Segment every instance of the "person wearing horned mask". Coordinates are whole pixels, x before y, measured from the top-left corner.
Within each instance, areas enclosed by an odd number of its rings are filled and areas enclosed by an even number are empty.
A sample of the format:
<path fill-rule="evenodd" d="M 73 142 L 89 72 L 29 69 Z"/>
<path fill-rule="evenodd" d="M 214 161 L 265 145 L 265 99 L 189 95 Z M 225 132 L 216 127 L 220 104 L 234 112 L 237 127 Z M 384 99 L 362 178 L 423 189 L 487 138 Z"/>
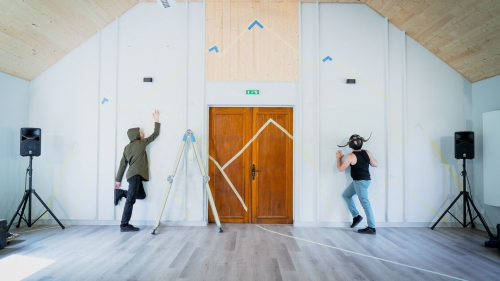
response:
<path fill-rule="evenodd" d="M 349 210 L 353 217 L 353 221 L 350 227 L 352 228 L 356 226 L 361 222 L 363 218 L 359 213 L 352 198 L 356 194 L 364 210 L 367 217 L 368 224 L 367 228 L 359 229 L 358 232 L 364 234 L 376 234 L 373 212 L 368 197 L 368 190 L 371 180 L 369 169 L 369 164 L 373 167 L 378 167 L 378 162 L 377 161 L 368 150 L 361 150 L 363 143 L 369 140 L 371 136 L 366 140 L 358 135 L 355 134 L 351 136 L 347 144 L 339 147 L 344 147 L 348 145 L 352 149 L 352 153 L 348 154 L 342 163 L 343 154 L 341 149 L 336 152 L 337 163 L 338 171 L 343 172 L 347 167 L 351 166 L 351 177 L 353 178 L 353 182 L 345 189 L 342 195 L 347 205 Z"/>

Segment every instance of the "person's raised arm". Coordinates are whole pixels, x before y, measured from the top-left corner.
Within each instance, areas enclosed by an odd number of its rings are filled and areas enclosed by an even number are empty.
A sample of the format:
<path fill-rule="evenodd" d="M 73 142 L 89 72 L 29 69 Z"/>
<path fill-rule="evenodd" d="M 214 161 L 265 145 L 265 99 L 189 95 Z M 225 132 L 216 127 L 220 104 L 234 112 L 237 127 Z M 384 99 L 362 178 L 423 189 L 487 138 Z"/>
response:
<path fill-rule="evenodd" d="M 366 151 L 370 159 L 370 165 L 373 167 L 378 167 L 378 163 L 377 161 L 367 149 Z"/>
<path fill-rule="evenodd" d="M 152 142 L 153 141 L 159 136 L 160 130 L 159 115 L 159 111 L 157 110 L 155 110 L 153 114 L 153 116 L 155 123 L 155 128 L 153 134 L 152 133 L 149 137 L 145 139 L 146 145 Z"/>
<path fill-rule="evenodd" d="M 343 156 L 343 154 L 341 150 L 336 151 L 337 165 L 339 171 L 342 172 L 351 164 L 353 155 L 351 154 L 347 155 L 347 156 L 342 164 L 341 159 Z"/>
<path fill-rule="evenodd" d="M 124 172 L 128 162 L 126 159 L 125 155 L 123 155 L 121 160 L 120 162 L 119 169 L 117 175 L 115 179 L 115 188 L 119 188 L 121 186 L 121 182 L 123 177 Z"/>

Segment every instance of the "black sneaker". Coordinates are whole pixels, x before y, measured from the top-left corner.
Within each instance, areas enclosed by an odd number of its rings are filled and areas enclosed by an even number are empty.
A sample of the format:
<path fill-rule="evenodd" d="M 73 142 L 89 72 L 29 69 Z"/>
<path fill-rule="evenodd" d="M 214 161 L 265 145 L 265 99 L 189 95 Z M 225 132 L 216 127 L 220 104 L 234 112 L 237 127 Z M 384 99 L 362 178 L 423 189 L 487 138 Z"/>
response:
<path fill-rule="evenodd" d="M 114 192 L 114 204 L 115 206 L 118 205 L 119 202 L 121 198 L 121 195 L 119 189 L 115 189 Z"/>
<path fill-rule="evenodd" d="M 138 231 L 141 229 L 137 227 L 132 226 L 134 225 L 129 224 L 125 226 L 120 226 L 120 232 L 129 232 Z"/>
<path fill-rule="evenodd" d="M 376 230 L 375 228 L 367 227 L 363 229 L 359 229 L 358 232 L 358 233 L 367 234 L 376 234 Z"/>
<path fill-rule="evenodd" d="M 122 189 L 115 189 L 114 196 L 114 202 L 115 206 L 118 205 L 118 204 L 122 197 L 125 198 L 127 197 L 127 191 L 126 191 Z"/>
<path fill-rule="evenodd" d="M 350 227 L 351 228 L 353 228 L 359 224 L 363 219 L 364 218 L 360 215 L 357 216 L 353 218 L 353 222 Z"/>

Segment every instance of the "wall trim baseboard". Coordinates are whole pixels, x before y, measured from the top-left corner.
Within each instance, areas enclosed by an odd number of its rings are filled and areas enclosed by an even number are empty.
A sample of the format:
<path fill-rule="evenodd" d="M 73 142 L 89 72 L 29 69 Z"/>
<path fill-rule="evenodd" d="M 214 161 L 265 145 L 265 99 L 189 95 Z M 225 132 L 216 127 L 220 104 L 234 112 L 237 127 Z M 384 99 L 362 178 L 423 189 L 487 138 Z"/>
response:
<path fill-rule="evenodd" d="M 67 220 L 67 219 L 60 220 L 65 227 L 72 225 L 116 225 L 116 226 L 120 225 L 120 220 Z M 206 226 L 208 225 L 207 221 L 160 221 L 160 226 Z M 155 222 L 154 220 L 131 220 L 130 223 L 137 226 L 154 226 Z M 58 225 L 56 221 L 52 219 L 40 219 L 38 223 L 49 225 Z"/>
<path fill-rule="evenodd" d="M 351 224 L 347 222 L 294 222 L 294 227 L 317 227 L 348 228 Z M 376 227 L 421 227 L 430 228 L 433 224 L 433 222 L 377 222 Z M 442 222 L 436 227 L 458 227 L 462 225 L 454 222 Z"/>

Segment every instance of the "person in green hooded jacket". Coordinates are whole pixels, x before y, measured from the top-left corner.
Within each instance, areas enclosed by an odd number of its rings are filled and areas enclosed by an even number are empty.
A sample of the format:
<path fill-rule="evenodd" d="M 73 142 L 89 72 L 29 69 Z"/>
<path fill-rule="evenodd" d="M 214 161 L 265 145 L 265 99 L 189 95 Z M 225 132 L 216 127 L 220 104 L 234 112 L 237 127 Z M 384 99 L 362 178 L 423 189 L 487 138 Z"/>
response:
<path fill-rule="evenodd" d="M 126 199 L 120 226 L 120 232 L 139 231 L 139 228 L 135 227 L 129 223 L 132 215 L 133 207 L 137 199 L 145 199 L 146 195 L 142 181 L 149 181 L 149 164 L 146 149 L 147 145 L 153 141 L 158 137 L 160 132 L 159 111 L 155 110 L 153 116 L 155 123 L 155 128 L 153 134 L 145 139 L 144 136 L 144 132 L 139 128 L 132 128 L 128 130 L 127 134 L 131 142 L 125 147 L 117 175 L 115 180 L 114 203 L 116 206 L 122 197 Z M 129 184 L 128 191 L 120 189 L 122 180 L 127 164 L 129 165 L 126 177 Z"/>

